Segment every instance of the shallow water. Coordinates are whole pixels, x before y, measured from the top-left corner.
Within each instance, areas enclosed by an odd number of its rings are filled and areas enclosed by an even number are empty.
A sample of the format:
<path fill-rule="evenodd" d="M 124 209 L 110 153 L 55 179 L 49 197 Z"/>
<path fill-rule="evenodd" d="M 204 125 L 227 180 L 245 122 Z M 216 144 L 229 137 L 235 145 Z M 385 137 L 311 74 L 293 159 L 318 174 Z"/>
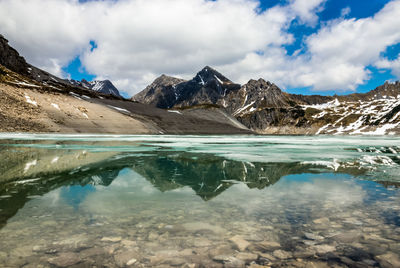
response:
<path fill-rule="evenodd" d="M 252 265 L 309 267 L 325 265 L 333 267 L 400 267 L 400 139 L 393 137 L 371 137 L 239 136 L 124 136 L 0 134 L 0 266 L 11 267 L 126 267 L 169 267 L 241 267 Z"/>

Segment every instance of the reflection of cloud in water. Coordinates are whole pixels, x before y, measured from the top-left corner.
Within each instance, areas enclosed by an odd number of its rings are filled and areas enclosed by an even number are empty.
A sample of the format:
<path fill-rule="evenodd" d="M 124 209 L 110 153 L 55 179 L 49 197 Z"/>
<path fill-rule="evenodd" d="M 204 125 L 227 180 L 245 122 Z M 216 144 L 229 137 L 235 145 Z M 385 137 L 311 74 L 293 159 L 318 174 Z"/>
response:
<path fill-rule="evenodd" d="M 290 199 L 298 199 L 305 198 L 311 200 L 319 200 L 321 204 L 329 202 L 333 203 L 337 206 L 348 206 L 362 202 L 366 193 L 364 189 L 354 181 L 346 179 L 346 176 L 335 178 L 331 178 L 321 177 L 321 175 L 314 176 L 310 175 L 312 181 L 304 182 L 293 182 L 289 183 L 290 186 L 287 192 Z M 339 179 L 341 183 L 337 183 Z"/>
<path fill-rule="evenodd" d="M 140 175 L 133 171 L 129 170 L 129 172 L 124 172 L 120 175 L 112 182 L 110 186 L 105 189 L 112 191 L 115 190 L 124 191 L 124 192 L 128 190 L 128 191 L 138 193 L 152 194 L 156 192 L 159 192 L 152 184 L 148 182 L 142 177 Z"/>
<path fill-rule="evenodd" d="M 141 201 L 153 198 L 163 194 L 149 182 L 135 172 L 131 171 L 121 174 L 107 187 L 96 187 L 100 190 L 90 194 L 89 194 L 81 206 L 92 213 L 108 213 L 113 214 L 122 211 L 129 211 L 130 207 L 142 202 Z"/>
<path fill-rule="evenodd" d="M 46 203 L 51 205 L 52 206 L 56 206 L 60 203 L 61 197 L 61 189 L 63 188 L 58 188 L 46 194 L 41 197 L 41 200 L 46 201 Z"/>
<path fill-rule="evenodd" d="M 320 211 L 327 208 L 344 210 L 348 207 L 362 204 L 367 192 L 357 182 L 344 175 L 331 176 L 327 174 L 322 176 L 310 174 L 293 175 L 285 177 L 275 185 L 264 189 L 249 189 L 245 183 L 235 184 L 214 199 L 207 202 L 200 201 L 192 188 L 188 187 L 179 188 L 163 193 L 156 188 L 148 181 L 135 172 L 131 171 L 117 177 L 110 186 L 94 193 L 90 193 L 85 200 L 83 205 L 90 213 L 129 213 L 131 207 L 140 206 L 147 204 L 162 207 L 170 208 L 183 201 L 189 204 L 201 205 L 205 210 L 209 205 L 239 207 L 248 215 L 259 212 L 264 213 L 275 210 L 279 207 L 311 207 Z"/>
<path fill-rule="evenodd" d="M 299 175 L 293 175 L 282 178 L 278 183 L 268 188 L 262 190 L 250 189 L 244 184 L 236 184 L 213 200 L 213 202 L 226 203 L 237 206 L 242 207 L 245 212 L 249 214 L 262 210 L 273 210 L 280 206 L 289 207 L 314 207 L 318 209 L 330 208 L 343 209 L 355 205 L 361 205 L 366 195 L 366 190 L 354 180 L 349 179 L 349 177 L 344 175 L 329 176 L 328 174 L 325 176 L 309 174 L 303 174 Z"/>

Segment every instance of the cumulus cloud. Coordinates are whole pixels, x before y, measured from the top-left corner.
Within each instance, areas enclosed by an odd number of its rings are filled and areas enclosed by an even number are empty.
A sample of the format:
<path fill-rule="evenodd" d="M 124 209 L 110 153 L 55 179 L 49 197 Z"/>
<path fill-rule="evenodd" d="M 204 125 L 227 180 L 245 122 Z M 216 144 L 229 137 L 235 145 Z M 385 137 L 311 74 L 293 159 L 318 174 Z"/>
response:
<path fill-rule="evenodd" d="M 374 16 L 363 19 L 339 19 L 331 21 L 322 26 L 318 32 L 308 37 L 304 43 L 306 53 L 293 57 L 287 56 L 285 49 L 281 47 L 266 51 L 262 54 L 258 53 L 250 53 L 243 59 L 235 64 L 235 76 L 239 76 L 244 81 L 244 74 L 240 74 L 240 70 L 246 69 L 254 76 L 266 77 L 284 87 L 311 87 L 318 90 L 336 90 L 341 91 L 354 90 L 357 86 L 366 82 L 370 77 L 368 66 L 374 65 L 379 59 L 380 55 L 387 47 L 400 42 L 400 31 L 397 30 L 400 25 L 400 1 L 392 1 Z M 396 67 L 396 61 L 390 64 L 386 64 L 387 68 Z M 227 72 L 230 66 L 223 66 Z"/>
<path fill-rule="evenodd" d="M 323 5 L 321 5 L 327 1 L 325 0 L 294 0 L 293 2 L 292 0 L 291 8 L 296 16 L 298 16 L 302 22 L 312 25 L 315 25 L 318 21 L 318 19 L 317 12 L 322 11 L 323 7 Z"/>
<path fill-rule="evenodd" d="M 382 69 L 388 69 L 392 70 L 392 74 L 396 76 L 398 78 L 400 78 L 400 53 L 397 58 L 398 59 L 393 60 L 383 59 L 381 59 L 375 63 L 375 66 Z"/>
<path fill-rule="evenodd" d="M 311 83 L 323 89 L 354 89 L 369 77 L 369 71 L 366 67 L 373 64 L 378 60 L 381 53 L 389 46 L 400 42 L 400 31 L 398 31 L 400 24 L 400 1 L 393 1 L 389 3 L 373 17 L 355 20 L 357 19 L 340 20 L 329 23 L 318 32 L 307 39 L 306 43 L 310 57 L 309 63 L 314 67 L 313 70 L 318 70 L 318 65 L 320 71 L 316 71 L 314 78 L 311 79 Z"/>
<path fill-rule="evenodd" d="M 76 1 L 54 1 L 50 0 L 38 1 L 26 1 L 0 0 L 0 25 L 1 33 L 8 39 L 12 45 L 32 63 L 49 71 L 60 75 L 62 66 L 66 65 L 73 58 L 81 52 L 84 47 L 88 45 L 89 36 L 90 30 L 86 29 L 90 24 L 88 18 L 85 24 L 85 10 L 89 5 L 81 5 Z"/>
<path fill-rule="evenodd" d="M 379 60 L 379 55 L 388 46 L 399 42 L 400 1 L 394 0 L 373 17 L 358 20 L 341 18 L 323 24 L 317 33 L 304 40 L 305 53 L 288 55 L 285 47 L 295 40 L 289 28 L 293 22 L 313 27 L 318 23 L 318 13 L 323 9 L 325 0 L 292 0 L 283 5 L 278 5 L 261 12 L 257 0 L 219 0 L 215 1 L 197 0 L 148 0 L 92 1 L 81 3 L 77 0 L 0 0 L 0 30 L 30 63 L 63 77 L 62 68 L 79 55 L 86 70 L 102 79 L 110 79 L 122 90 L 132 95 L 142 89 L 156 77 L 163 73 L 188 78 L 205 65 L 210 65 L 220 70 L 234 81 L 245 82 L 250 78 L 263 77 L 285 87 L 312 87 L 319 90 L 332 89 L 353 89 L 370 78 L 366 66 Z M 98 47 L 91 50 L 90 41 L 94 41 Z"/>
<path fill-rule="evenodd" d="M 87 50 L 82 57 L 82 61 L 88 70 L 96 74 L 101 73 L 111 76 L 119 83 L 127 83 L 126 78 L 133 79 L 140 89 L 158 74 L 165 73 L 179 75 L 187 78 L 206 65 L 218 66 L 224 64 L 232 64 L 243 58 L 250 51 L 261 50 L 270 45 L 277 45 L 292 42 L 292 35 L 281 30 L 288 24 L 286 12 L 278 7 L 261 14 L 257 14 L 257 2 L 244 0 L 234 1 L 173 0 L 169 1 L 159 0 L 150 1 L 124 1 L 118 2 L 109 8 L 108 12 L 99 20 L 96 35 L 97 48 L 93 51 Z"/>

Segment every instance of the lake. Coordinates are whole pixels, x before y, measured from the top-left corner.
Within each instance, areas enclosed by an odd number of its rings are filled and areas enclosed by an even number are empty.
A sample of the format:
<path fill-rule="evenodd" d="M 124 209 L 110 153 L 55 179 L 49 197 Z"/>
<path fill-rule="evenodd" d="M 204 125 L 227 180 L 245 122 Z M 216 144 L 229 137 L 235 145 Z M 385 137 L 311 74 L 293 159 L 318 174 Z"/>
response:
<path fill-rule="evenodd" d="M 274 266 L 315 267 L 400 267 L 400 139 L 395 137 L 313 136 L 155 136 L 11 134 L 2 133 L 0 139 L 0 267 L 246 267 Z"/>

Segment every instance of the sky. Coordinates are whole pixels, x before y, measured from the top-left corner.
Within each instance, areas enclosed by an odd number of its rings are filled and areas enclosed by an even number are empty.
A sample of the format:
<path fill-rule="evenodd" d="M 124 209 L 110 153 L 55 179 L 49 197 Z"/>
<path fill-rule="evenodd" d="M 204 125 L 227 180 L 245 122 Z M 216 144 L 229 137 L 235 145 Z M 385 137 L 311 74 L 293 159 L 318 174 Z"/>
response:
<path fill-rule="evenodd" d="M 233 81 L 243 84 L 252 79 L 263 78 L 274 83 L 287 92 L 302 94 L 343 94 L 368 91 L 385 82 L 400 80 L 400 0 L 183 0 L 0 0 L 0 31 L 28 62 L 60 77 L 80 80 L 109 79 L 126 96 L 132 96 L 143 89 L 161 74 L 190 79 L 206 65 L 213 67 Z"/>

